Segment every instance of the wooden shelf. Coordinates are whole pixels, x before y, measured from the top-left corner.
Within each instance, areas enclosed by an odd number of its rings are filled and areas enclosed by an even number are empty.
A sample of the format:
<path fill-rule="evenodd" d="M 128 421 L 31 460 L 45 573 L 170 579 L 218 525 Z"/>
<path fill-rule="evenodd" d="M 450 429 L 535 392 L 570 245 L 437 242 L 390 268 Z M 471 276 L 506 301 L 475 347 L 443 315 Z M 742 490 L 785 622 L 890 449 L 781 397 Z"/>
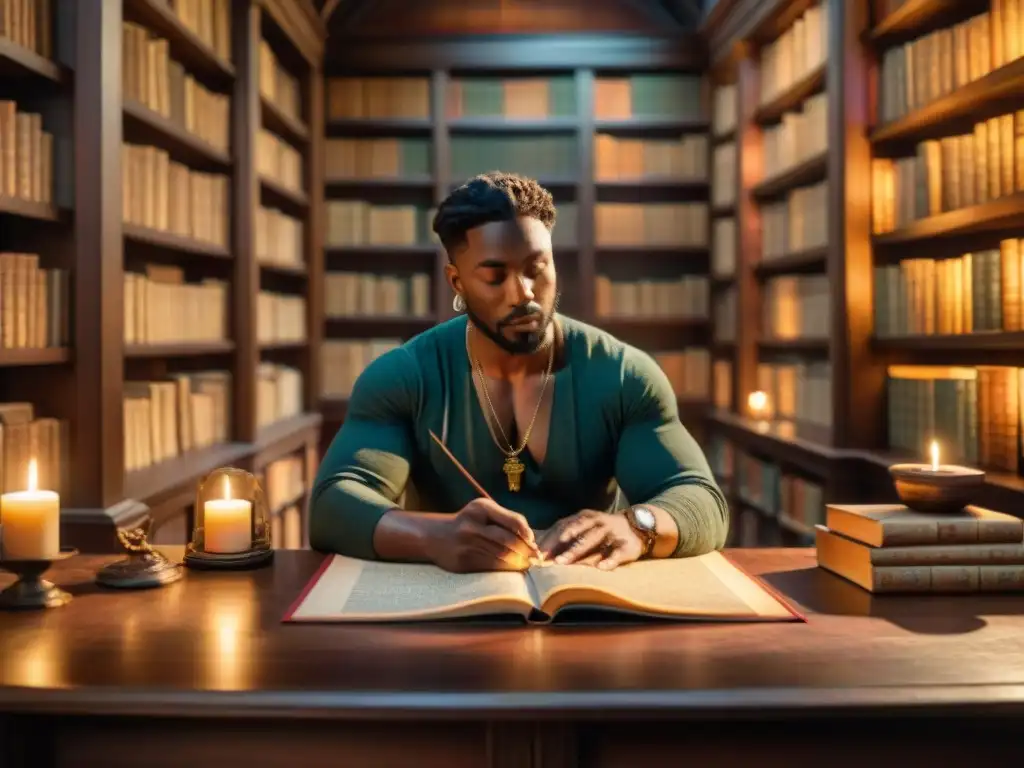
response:
<path fill-rule="evenodd" d="M 769 338 L 758 341 L 758 347 L 762 353 L 779 354 L 824 355 L 829 352 L 829 338 L 773 339 Z"/>
<path fill-rule="evenodd" d="M 137 129 L 144 130 L 148 140 L 164 149 L 183 156 L 193 163 L 213 163 L 225 168 L 231 166 L 231 157 L 226 153 L 214 147 L 164 116 L 137 102 L 125 100 L 123 104 L 124 115 L 127 122 Z"/>
<path fill-rule="evenodd" d="M 935 350 L 953 353 L 971 351 L 995 351 L 1008 350 L 1017 351 L 1024 350 L 1024 331 L 1010 332 L 993 332 L 984 331 L 966 334 L 946 335 L 924 335 L 904 337 L 873 337 L 871 346 L 878 351 L 923 350 Z"/>
<path fill-rule="evenodd" d="M 141 24 L 153 32 L 169 41 L 172 58 L 178 60 L 188 68 L 205 74 L 223 82 L 233 79 L 236 73 L 232 65 L 218 56 L 214 50 L 183 24 L 167 4 L 158 0 L 126 0 L 124 7 L 124 18 Z"/>
<path fill-rule="evenodd" d="M 0 368 L 5 367 L 39 366 L 63 364 L 69 362 L 71 358 L 70 349 L 62 348 L 0 349 Z"/>
<path fill-rule="evenodd" d="M 301 414 L 283 419 L 259 429 L 254 446 L 254 465 L 258 470 L 279 459 L 292 454 L 314 441 L 324 418 L 319 412 Z"/>
<path fill-rule="evenodd" d="M 734 203 L 733 204 L 715 205 L 713 204 L 711 208 L 711 217 L 714 218 L 736 217 L 736 207 Z"/>
<path fill-rule="evenodd" d="M 783 256 L 760 261 L 754 267 L 755 274 L 761 278 L 767 278 L 780 275 L 817 273 L 827 270 L 827 263 L 828 249 L 824 246 L 803 251 L 790 253 Z"/>
<path fill-rule="evenodd" d="M 1024 225 L 1024 193 L 1017 193 L 978 205 L 959 209 L 920 219 L 901 229 L 872 237 L 873 246 L 880 247 L 900 245 L 942 237 L 959 236 L 1015 228 Z"/>
<path fill-rule="evenodd" d="M 383 258 L 396 257 L 413 257 L 434 256 L 439 253 L 441 245 L 348 245 L 346 246 L 329 246 L 324 249 L 329 254 L 341 256 L 352 255 L 366 255 Z"/>
<path fill-rule="evenodd" d="M 682 118 L 648 116 L 617 119 L 596 119 L 594 123 L 595 131 L 603 133 L 671 132 L 686 133 L 694 133 L 707 132 L 710 128 L 710 123 L 707 119 L 699 118 L 694 119 Z"/>
<path fill-rule="evenodd" d="M 52 205 L 7 196 L 0 194 L 0 215 L 8 214 L 32 220 L 55 222 L 60 219 L 60 213 L 57 208 Z"/>
<path fill-rule="evenodd" d="M 928 139 L 949 135 L 950 131 L 963 132 L 963 121 L 978 122 L 997 115 L 1013 112 L 1024 94 L 1024 59 L 1018 59 L 958 89 L 953 92 L 874 130 L 871 134 L 871 142 L 877 152 L 902 143 L 915 143 Z"/>
<path fill-rule="evenodd" d="M 622 331 L 652 329 L 659 329 L 679 331 L 687 330 L 692 331 L 705 331 L 709 328 L 710 320 L 705 318 L 660 316 L 640 317 L 616 316 L 599 316 L 594 318 L 593 323 L 613 331 Z"/>
<path fill-rule="evenodd" d="M 304 278 L 308 278 L 308 271 L 306 266 L 302 264 L 297 265 L 273 263 L 274 262 L 259 262 L 259 268 L 264 272 Z"/>
<path fill-rule="evenodd" d="M 258 346 L 261 351 L 294 350 L 307 348 L 310 343 L 306 340 L 284 340 L 280 341 L 259 342 Z"/>
<path fill-rule="evenodd" d="M 655 177 L 653 178 L 618 179 L 596 179 L 595 183 L 598 189 L 632 189 L 636 188 L 653 189 L 668 189 L 698 193 L 707 193 L 711 184 L 706 180 L 678 179 L 663 177 Z"/>
<path fill-rule="evenodd" d="M 908 0 L 883 18 L 870 32 L 868 37 L 877 47 L 882 48 L 895 42 L 915 37 L 931 29 L 944 20 L 951 19 L 957 15 L 969 15 L 963 11 L 971 9 L 971 2 L 963 0 Z"/>
<path fill-rule="evenodd" d="M 0 79 L 13 78 L 34 78 L 57 84 L 63 84 L 67 79 L 65 71 L 62 67 L 30 50 L 21 46 L 6 38 L 0 36 Z"/>
<path fill-rule="evenodd" d="M 742 450 L 749 451 L 769 457 L 774 461 L 790 465 L 818 478 L 826 478 L 836 469 L 835 462 L 843 457 L 843 453 L 827 445 L 830 438 L 827 430 L 811 425 L 797 425 L 791 422 L 775 422 L 757 421 L 729 413 L 716 410 L 709 414 L 709 420 Z"/>
<path fill-rule="evenodd" d="M 124 348 L 124 357 L 137 359 L 148 358 L 172 358 L 210 356 L 227 354 L 233 352 L 235 348 L 234 342 L 229 340 L 222 341 L 162 343 L 146 344 L 127 344 Z"/>
<path fill-rule="evenodd" d="M 435 180 L 429 176 L 421 176 L 417 177 L 387 178 L 343 178 L 333 177 L 325 179 L 325 184 L 329 191 L 370 189 L 421 189 L 427 191 L 432 191 L 435 185 Z"/>
<path fill-rule="evenodd" d="M 174 495 L 187 488 L 194 488 L 197 481 L 219 467 L 234 465 L 253 454 L 253 446 L 242 443 L 227 443 L 189 452 L 181 456 L 140 469 L 124 473 L 124 493 L 126 498 L 144 502 L 151 502 L 167 496 Z"/>
<path fill-rule="evenodd" d="M 122 226 L 122 234 L 126 241 L 146 245 L 177 252 L 219 259 L 233 259 L 232 253 L 225 248 L 211 243 L 207 243 L 192 238 L 137 225 L 125 223 Z"/>
<path fill-rule="evenodd" d="M 304 192 L 289 188 L 277 181 L 265 176 L 260 176 L 261 189 L 277 204 L 288 207 L 294 213 L 304 215 L 309 206 L 309 196 Z"/>
<path fill-rule="evenodd" d="M 453 132 L 496 133 L 533 133 L 576 132 L 579 124 L 576 117 L 551 117 L 531 119 L 495 116 L 493 117 L 465 117 L 453 118 L 448 121 L 448 129 Z"/>
<path fill-rule="evenodd" d="M 824 90 L 826 77 L 826 65 L 821 65 L 813 71 L 799 80 L 783 92 L 765 104 L 757 108 L 754 118 L 754 122 L 759 125 L 769 125 L 780 121 L 785 113 L 799 108 L 806 99 Z"/>
<path fill-rule="evenodd" d="M 805 160 L 793 167 L 779 174 L 756 185 L 751 191 L 754 198 L 761 202 L 782 196 L 796 188 L 813 184 L 825 180 L 827 173 L 827 152 L 823 152 Z"/>
<path fill-rule="evenodd" d="M 365 135 L 369 134 L 390 135 L 410 135 L 429 134 L 433 128 L 433 122 L 428 118 L 354 118 L 350 119 L 332 119 L 327 121 L 325 125 L 325 132 L 328 137 L 336 137 L 348 135 Z"/>
<path fill-rule="evenodd" d="M 309 129 L 304 123 L 281 110 L 278 106 L 261 94 L 261 116 L 263 127 L 286 140 L 293 145 L 304 146 L 309 142 Z"/>
<path fill-rule="evenodd" d="M 372 317 L 353 316 L 349 317 L 338 317 L 326 316 L 325 321 L 326 334 L 327 338 L 336 338 L 352 334 L 365 337 L 369 334 L 402 335 L 414 335 L 435 325 L 438 321 L 438 317 L 392 316 L 383 315 Z"/>
<path fill-rule="evenodd" d="M 737 135 L 735 128 L 721 134 L 712 134 L 711 139 L 713 145 L 725 144 L 736 141 Z"/>
<path fill-rule="evenodd" d="M 663 257 L 672 259 L 677 258 L 682 262 L 690 262 L 707 258 L 709 254 L 709 248 L 700 246 L 646 245 L 597 245 L 595 251 L 597 255 L 602 256 L 620 257 L 626 259 L 642 255 L 649 256 Z"/>

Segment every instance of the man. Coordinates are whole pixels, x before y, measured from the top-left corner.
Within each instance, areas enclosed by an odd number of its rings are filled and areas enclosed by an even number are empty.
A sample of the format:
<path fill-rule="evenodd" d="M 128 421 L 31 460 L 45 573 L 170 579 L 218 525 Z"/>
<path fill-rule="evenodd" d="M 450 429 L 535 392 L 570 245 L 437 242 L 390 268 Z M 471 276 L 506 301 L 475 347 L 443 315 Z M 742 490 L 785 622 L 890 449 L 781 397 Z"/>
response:
<path fill-rule="evenodd" d="M 464 315 L 437 326 L 373 361 L 356 381 L 345 420 L 320 466 L 311 499 L 310 538 L 313 548 L 366 559 L 435 563 L 450 571 L 522 570 L 538 556 L 561 563 L 581 562 L 607 569 L 640 559 L 698 555 L 723 547 L 728 525 L 727 504 L 699 447 L 678 419 L 677 399 L 665 375 L 651 357 L 602 331 L 557 313 L 558 293 L 551 237 L 556 215 L 551 195 L 533 180 L 494 171 L 475 178 L 454 191 L 439 208 L 432 226 L 447 252 L 446 278 L 454 293 L 453 307 Z M 433 431 L 493 500 L 485 499 L 430 436 Z M 418 500 L 398 503 L 411 482 Z"/>

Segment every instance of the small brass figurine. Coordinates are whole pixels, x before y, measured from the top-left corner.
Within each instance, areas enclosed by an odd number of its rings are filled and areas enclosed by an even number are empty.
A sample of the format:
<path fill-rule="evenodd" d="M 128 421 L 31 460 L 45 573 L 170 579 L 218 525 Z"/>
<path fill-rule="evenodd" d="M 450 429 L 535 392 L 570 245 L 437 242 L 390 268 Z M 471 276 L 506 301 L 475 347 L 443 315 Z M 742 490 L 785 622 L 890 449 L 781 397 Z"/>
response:
<path fill-rule="evenodd" d="M 126 558 L 107 565 L 98 572 L 96 581 L 103 586 L 126 589 L 139 589 L 157 587 L 175 582 L 183 576 L 184 570 L 180 564 L 171 562 L 163 555 L 154 549 L 147 539 L 149 523 L 146 526 L 130 530 L 118 530 L 117 534 L 119 542 L 130 555 Z"/>

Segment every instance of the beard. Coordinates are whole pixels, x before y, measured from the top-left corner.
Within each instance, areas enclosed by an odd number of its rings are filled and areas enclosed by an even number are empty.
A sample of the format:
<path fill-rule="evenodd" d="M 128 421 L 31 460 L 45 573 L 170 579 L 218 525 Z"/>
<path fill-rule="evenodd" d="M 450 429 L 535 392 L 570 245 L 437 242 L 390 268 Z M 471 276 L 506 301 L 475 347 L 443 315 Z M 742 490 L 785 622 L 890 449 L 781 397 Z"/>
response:
<path fill-rule="evenodd" d="M 512 355 L 530 355 L 541 349 L 547 337 L 547 331 L 553 322 L 559 304 L 560 294 L 556 293 L 551 311 L 546 313 L 538 302 L 532 301 L 518 307 L 506 317 L 500 320 L 492 327 L 474 313 L 468 299 L 465 312 L 468 318 L 479 331 L 504 351 Z M 534 315 L 540 315 L 541 321 L 536 329 L 525 331 L 509 330 L 509 326 L 514 322 Z"/>

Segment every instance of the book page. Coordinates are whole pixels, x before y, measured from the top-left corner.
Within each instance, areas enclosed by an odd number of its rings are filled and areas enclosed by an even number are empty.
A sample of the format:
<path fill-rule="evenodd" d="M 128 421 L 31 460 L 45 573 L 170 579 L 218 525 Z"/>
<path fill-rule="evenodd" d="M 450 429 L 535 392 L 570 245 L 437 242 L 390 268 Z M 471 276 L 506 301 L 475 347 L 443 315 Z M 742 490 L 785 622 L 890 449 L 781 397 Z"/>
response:
<path fill-rule="evenodd" d="M 533 607 L 524 575 L 516 572 L 501 572 L 474 574 L 454 574 L 432 565 L 366 561 L 335 555 L 291 616 L 290 621 L 395 621 L 452 618 L 490 614 L 509 613 L 527 616 Z"/>
<path fill-rule="evenodd" d="M 528 575 L 537 593 L 542 610 L 552 616 L 562 608 L 578 606 L 611 608 L 639 613 L 678 617 L 741 620 L 773 619 L 788 620 L 795 618 L 793 613 L 759 584 L 737 568 L 717 551 L 699 557 L 641 561 L 606 571 L 587 565 L 547 565 L 530 568 Z"/>

